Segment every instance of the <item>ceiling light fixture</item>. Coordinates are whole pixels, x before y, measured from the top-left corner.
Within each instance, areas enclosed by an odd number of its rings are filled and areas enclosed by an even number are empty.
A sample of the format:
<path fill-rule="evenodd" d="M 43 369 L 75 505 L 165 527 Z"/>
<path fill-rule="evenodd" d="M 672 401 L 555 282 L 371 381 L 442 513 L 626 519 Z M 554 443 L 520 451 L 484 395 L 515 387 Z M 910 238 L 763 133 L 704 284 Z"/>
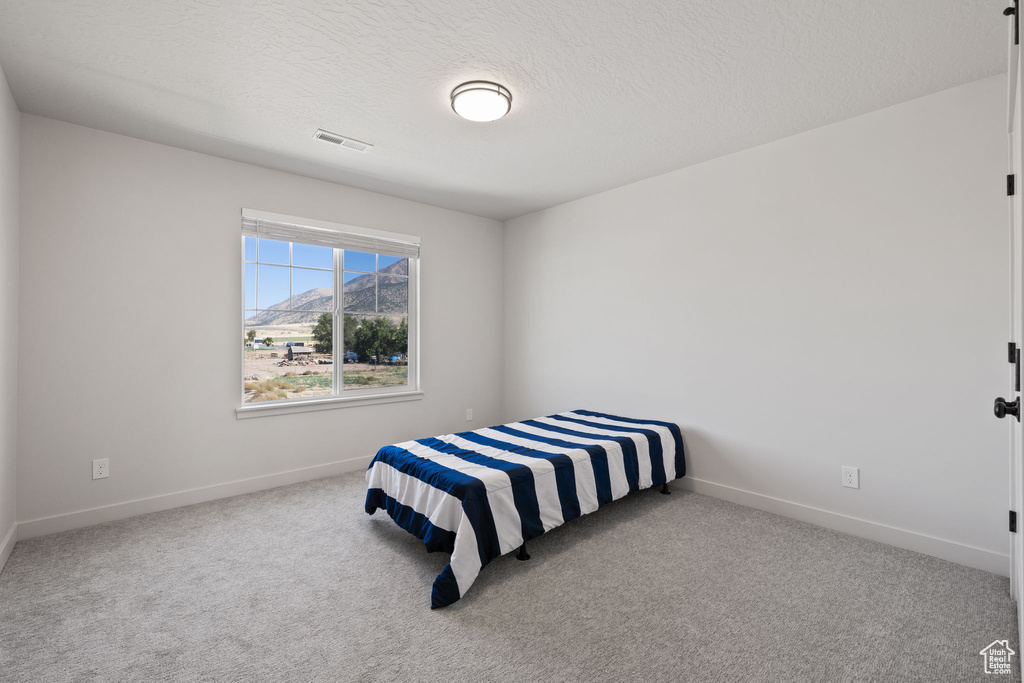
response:
<path fill-rule="evenodd" d="M 470 81 L 457 86 L 451 93 L 451 107 L 461 117 L 471 121 L 480 122 L 488 122 L 496 120 L 504 116 L 510 111 L 512 99 L 510 91 L 506 88 L 496 83 L 485 81 Z"/>

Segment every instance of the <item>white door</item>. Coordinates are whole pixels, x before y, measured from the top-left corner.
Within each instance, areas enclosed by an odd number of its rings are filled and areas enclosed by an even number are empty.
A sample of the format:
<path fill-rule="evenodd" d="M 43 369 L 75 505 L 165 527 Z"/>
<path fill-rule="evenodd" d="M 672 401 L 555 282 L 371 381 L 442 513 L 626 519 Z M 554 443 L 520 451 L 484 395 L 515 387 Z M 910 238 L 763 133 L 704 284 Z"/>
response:
<path fill-rule="evenodd" d="M 1014 7 L 1007 10 L 1009 18 L 1008 27 L 1008 174 L 1007 187 L 1009 210 L 1010 323 L 1009 328 L 1010 342 L 1007 361 L 1010 368 L 1006 399 L 997 399 L 995 407 L 996 415 L 1005 414 L 1009 432 L 1009 452 L 1010 510 L 1021 514 L 1019 525 L 1024 523 L 1024 511 L 1021 506 L 1024 495 L 1024 440 L 1022 436 L 1020 418 L 1020 349 L 1024 342 L 1024 280 L 1021 273 L 1024 260 L 1024 215 L 1021 198 L 1024 193 L 1024 177 L 1022 173 L 1021 96 L 1022 91 L 1019 40 L 1019 18 L 1015 12 L 1018 0 L 1014 0 Z M 1022 647 L 1017 652 L 1024 652 L 1024 527 L 1010 534 L 1010 591 L 1017 604 L 1017 615 Z"/>

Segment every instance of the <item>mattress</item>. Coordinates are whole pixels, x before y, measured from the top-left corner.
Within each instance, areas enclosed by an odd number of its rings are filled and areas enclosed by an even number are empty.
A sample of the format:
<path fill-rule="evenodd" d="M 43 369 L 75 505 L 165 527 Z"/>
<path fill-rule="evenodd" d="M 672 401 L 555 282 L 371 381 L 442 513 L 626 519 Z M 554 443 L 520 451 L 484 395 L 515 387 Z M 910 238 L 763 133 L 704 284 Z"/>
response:
<path fill-rule="evenodd" d="M 635 491 L 665 484 L 685 474 L 684 447 L 679 426 L 669 422 L 624 417 L 586 410 L 577 410 L 483 429 L 409 441 L 381 448 L 368 468 L 365 510 L 369 515 L 382 508 L 400 526 L 421 539 L 429 552 L 451 552 L 451 560 L 434 582 L 431 594 L 431 608 L 446 607 L 464 596 L 485 565 L 547 531 Z"/>

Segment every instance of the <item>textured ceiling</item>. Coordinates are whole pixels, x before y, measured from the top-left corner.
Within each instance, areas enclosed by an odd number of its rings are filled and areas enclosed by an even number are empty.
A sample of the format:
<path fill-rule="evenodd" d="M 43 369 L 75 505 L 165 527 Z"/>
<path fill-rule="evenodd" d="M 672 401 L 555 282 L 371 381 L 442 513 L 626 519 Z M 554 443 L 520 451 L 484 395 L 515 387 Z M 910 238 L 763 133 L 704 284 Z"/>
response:
<path fill-rule="evenodd" d="M 516 216 L 850 117 L 1004 71 L 1006 23 L 998 0 L 718 0 L 241 0 L 0 0 L 0 64 L 22 111 L 500 219 Z M 512 89 L 512 114 L 492 124 L 475 124 L 456 118 L 447 99 L 453 86 L 470 79 L 493 79 Z M 312 139 L 320 127 L 376 145 L 364 155 Z"/>

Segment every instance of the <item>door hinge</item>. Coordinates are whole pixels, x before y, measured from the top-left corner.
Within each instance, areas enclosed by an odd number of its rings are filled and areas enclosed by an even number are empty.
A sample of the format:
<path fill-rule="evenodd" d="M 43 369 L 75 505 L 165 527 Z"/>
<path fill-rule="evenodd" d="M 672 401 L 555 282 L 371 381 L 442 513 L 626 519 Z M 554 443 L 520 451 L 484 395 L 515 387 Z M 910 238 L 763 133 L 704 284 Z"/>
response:
<path fill-rule="evenodd" d="M 1015 175 L 1011 174 L 1006 175 L 1007 191 L 1007 196 L 1015 196 Z"/>
<path fill-rule="evenodd" d="M 1014 6 L 1006 8 L 1003 12 L 1004 16 L 1014 16 L 1014 43 L 1015 45 L 1019 44 L 1019 15 L 1018 0 L 1013 0 Z"/>
<path fill-rule="evenodd" d="M 1011 510 L 1009 513 L 1009 531 L 1013 533 L 1017 533 L 1017 518 L 1016 511 Z"/>

